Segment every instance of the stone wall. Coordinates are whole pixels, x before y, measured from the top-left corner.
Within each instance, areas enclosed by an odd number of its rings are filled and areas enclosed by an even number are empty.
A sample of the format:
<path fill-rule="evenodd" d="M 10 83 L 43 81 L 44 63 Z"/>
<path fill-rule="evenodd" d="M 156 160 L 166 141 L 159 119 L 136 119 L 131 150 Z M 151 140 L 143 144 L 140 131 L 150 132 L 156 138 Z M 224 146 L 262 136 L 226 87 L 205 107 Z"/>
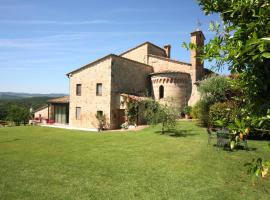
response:
<path fill-rule="evenodd" d="M 195 83 L 196 83 L 198 76 L 198 74 L 191 64 L 181 62 L 172 60 L 170 59 L 157 56 L 153 55 L 149 55 L 148 58 L 148 64 L 153 67 L 155 73 L 157 72 L 172 71 L 176 71 L 186 73 L 190 75 L 190 80 L 189 87 L 187 90 L 188 95 L 187 96 L 188 105 L 193 106 L 200 98 L 200 96 Z M 200 77 L 203 75 L 199 73 Z M 195 74 L 197 73 L 197 77 Z"/>
<path fill-rule="evenodd" d="M 139 46 L 134 48 L 121 55 L 122 57 L 126 58 L 142 63 L 147 64 L 148 62 L 148 55 L 154 55 L 162 57 L 166 57 L 166 53 L 164 49 L 158 47 L 148 42 L 147 42 Z"/>
<path fill-rule="evenodd" d="M 167 57 L 165 50 L 153 45 L 149 44 L 148 47 L 148 55 L 154 55 L 162 57 Z"/>
<path fill-rule="evenodd" d="M 180 113 L 185 105 L 187 104 L 190 97 L 191 91 L 191 83 L 192 83 L 190 75 L 191 74 L 179 72 L 173 72 L 171 73 L 161 73 L 153 74 L 151 77 L 153 87 L 153 91 L 155 99 L 156 100 L 163 104 L 166 104 L 172 107 L 180 114 Z M 160 94 L 160 87 L 164 87 L 164 95 L 162 99 L 161 100 L 159 96 Z"/>
<path fill-rule="evenodd" d="M 148 46 L 148 44 L 145 44 L 137 48 L 132 49 L 129 51 L 121 55 L 122 57 L 137 61 L 137 62 L 144 63 L 146 64 L 147 62 Z"/>
<path fill-rule="evenodd" d="M 101 60 L 90 65 L 82 70 L 72 73 L 70 77 L 70 106 L 69 121 L 70 125 L 75 127 L 82 128 L 98 128 L 98 122 L 95 115 L 96 115 L 97 111 L 103 111 L 106 117 L 106 121 L 109 128 L 110 122 L 110 118 L 111 82 L 111 66 L 112 58 L 111 56 Z M 96 96 L 96 83 L 102 83 L 102 96 Z M 81 84 L 81 96 L 76 96 L 76 84 Z M 81 107 L 81 119 L 76 119 L 76 107 Z"/>
<path fill-rule="evenodd" d="M 119 116 L 118 115 L 120 107 L 120 93 L 134 94 L 143 96 L 147 94 L 147 90 L 151 90 L 151 83 L 150 79 L 149 74 L 153 72 L 153 70 L 150 66 L 120 57 L 113 57 L 112 71 L 111 102 L 111 124 L 113 128 L 118 128 L 120 124 L 119 125 L 118 120 Z"/>
<path fill-rule="evenodd" d="M 202 79 L 203 77 L 204 72 L 203 67 L 204 67 L 202 62 L 201 61 L 200 57 L 199 59 L 200 51 L 201 50 L 199 50 L 194 49 L 190 51 L 192 69 L 193 71 L 193 82 L 195 82 Z M 202 32 L 200 31 L 196 31 L 191 33 L 191 43 L 196 44 L 198 48 L 202 48 L 204 45 L 204 40 L 205 38 Z"/>
<path fill-rule="evenodd" d="M 163 57 L 161 57 L 153 55 L 148 55 L 148 65 L 152 66 L 154 70 L 154 72 L 171 71 L 176 71 L 188 73 L 192 73 L 192 68 L 190 64 L 183 63 L 178 61 L 174 61 L 170 59 Z"/>
<path fill-rule="evenodd" d="M 39 110 L 34 113 L 34 118 L 40 118 L 41 117 L 43 119 L 48 119 L 48 107 L 44 107 L 43 109 Z"/>

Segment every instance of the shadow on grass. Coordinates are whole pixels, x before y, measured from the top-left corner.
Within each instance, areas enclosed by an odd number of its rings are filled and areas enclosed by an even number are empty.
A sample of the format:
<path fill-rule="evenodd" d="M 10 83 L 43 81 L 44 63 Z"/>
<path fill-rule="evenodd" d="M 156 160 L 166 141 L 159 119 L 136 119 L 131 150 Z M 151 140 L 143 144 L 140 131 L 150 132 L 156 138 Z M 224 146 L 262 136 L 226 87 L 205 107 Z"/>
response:
<path fill-rule="evenodd" d="M 167 130 L 162 133 L 162 131 L 157 131 L 154 133 L 158 133 L 162 135 L 165 135 L 173 137 L 185 137 L 199 135 L 197 134 L 191 133 L 190 130 L 177 130 L 171 129 L 173 130 Z"/>
<path fill-rule="evenodd" d="M 16 139 L 4 141 L 0 141 L 0 143 L 7 143 L 14 142 L 22 139 L 14 138 Z"/>
<path fill-rule="evenodd" d="M 230 147 L 230 146 L 227 145 L 223 147 L 217 146 L 217 144 L 213 144 L 213 146 L 221 150 L 227 151 L 231 152 L 240 150 L 249 151 L 256 151 L 257 149 L 258 148 L 254 148 L 250 147 L 246 148 L 242 145 L 240 145 L 236 146 L 232 151 Z"/>

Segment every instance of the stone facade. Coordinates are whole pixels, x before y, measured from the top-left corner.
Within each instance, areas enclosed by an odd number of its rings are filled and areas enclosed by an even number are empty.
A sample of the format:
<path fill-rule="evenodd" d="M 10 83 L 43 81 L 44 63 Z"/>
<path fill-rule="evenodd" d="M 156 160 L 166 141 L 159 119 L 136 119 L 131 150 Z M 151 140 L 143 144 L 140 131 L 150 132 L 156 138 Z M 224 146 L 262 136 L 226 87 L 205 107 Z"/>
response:
<path fill-rule="evenodd" d="M 159 101 L 163 104 L 168 104 L 172 107 L 179 113 L 180 113 L 188 100 L 189 100 L 191 92 L 191 78 L 190 74 L 181 72 L 158 72 L 160 73 L 155 73 L 151 74 L 151 78 L 153 90 L 153 93 L 154 99 Z"/>
<path fill-rule="evenodd" d="M 46 107 L 43 107 L 39 109 L 34 111 L 34 119 L 45 119 L 43 120 L 48 119 L 48 106 L 44 106 Z"/>
<path fill-rule="evenodd" d="M 70 112 L 69 122 L 70 126 L 76 127 L 89 128 L 94 128 L 98 126 L 98 122 L 96 118 L 97 111 L 103 111 L 106 117 L 106 121 L 110 121 L 111 113 L 111 106 L 110 102 L 111 96 L 111 69 L 112 57 L 108 55 L 107 57 L 86 66 L 84 68 L 69 75 L 70 83 Z M 102 83 L 102 96 L 96 96 L 96 86 L 98 83 Z M 76 95 L 76 88 L 77 84 L 81 84 L 81 96 Z M 76 108 L 81 108 L 80 118 L 76 118 Z"/>
<path fill-rule="evenodd" d="M 120 110 L 121 105 L 120 104 L 120 94 L 124 93 L 129 94 L 136 94 L 141 96 L 145 96 L 149 91 L 147 91 L 151 86 L 150 78 L 149 76 L 153 71 L 152 67 L 147 65 L 124 58 L 115 56 L 113 58 L 113 63 L 111 67 L 111 97 L 111 128 L 118 128 L 121 124 L 121 120 L 124 116 L 123 115 L 123 111 Z"/>
<path fill-rule="evenodd" d="M 99 125 L 95 115 L 100 111 L 106 116 L 106 126 L 110 129 L 119 128 L 123 119 L 124 112 L 121 108 L 120 97 L 122 93 L 140 96 L 144 96 L 147 94 L 153 94 L 153 97 L 163 103 L 169 103 L 175 107 L 179 113 L 186 104 L 192 105 L 198 100 L 199 96 L 197 89 L 196 82 L 202 79 L 204 75 L 204 70 L 203 65 L 197 57 L 200 52 L 193 50 L 191 52 L 191 63 L 186 63 L 169 59 L 171 46 L 167 45 L 163 48 L 157 46 L 148 42 L 146 42 L 118 56 L 112 54 L 91 63 L 68 74 L 70 81 L 70 99 L 69 122 L 71 126 L 82 128 L 95 128 Z M 204 38 L 202 31 L 191 32 L 191 41 L 199 46 L 203 46 Z M 102 84 L 102 95 L 97 95 L 97 84 Z M 79 96 L 76 92 L 78 83 L 81 87 L 81 93 Z M 160 89 L 162 85 L 164 97 L 160 98 Z M 77 113 L 78 107 L 80 111 L 80 117 Z"/>

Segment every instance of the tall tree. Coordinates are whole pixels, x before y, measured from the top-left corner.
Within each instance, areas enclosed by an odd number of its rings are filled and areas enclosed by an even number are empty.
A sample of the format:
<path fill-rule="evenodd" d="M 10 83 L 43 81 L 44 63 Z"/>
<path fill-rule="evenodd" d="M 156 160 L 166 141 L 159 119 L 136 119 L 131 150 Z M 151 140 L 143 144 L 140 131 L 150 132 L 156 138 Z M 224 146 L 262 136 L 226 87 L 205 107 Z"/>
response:
<path fill-rule="evenodd" d="M 203 59 L 210 61 L 215 61 L 217 68 L 226 65 L 228 66 L 232 73 L 240 74 L 238 81 L 241 85 L 243 91 L 246 95 L 247 100 L 252 107 L 252 110 L 258 111 L 258 114 L 265 114 L 270 105 L 270 23 L 270 0 L 198 0 L 199 4 L 202 8 L 206 15 L 216 13 L 220 15 L 222 22 L 221 24 L 212 22 L 210 25 L 210 29 L 215 32 L 215 37 L 209 41 L 209 43 L 205 45 Z"/>
<path fill-rule="evenodd" d="M 16 105 L 13 105 L 8 108 L 8 112 L 7 119 L 14 122 L 17 125 L 15 126 L 19 126 L 22 122 L 25 126 L 28 121 L 30 116 L 29 110 L 25 107 L 20 106 Z"/>

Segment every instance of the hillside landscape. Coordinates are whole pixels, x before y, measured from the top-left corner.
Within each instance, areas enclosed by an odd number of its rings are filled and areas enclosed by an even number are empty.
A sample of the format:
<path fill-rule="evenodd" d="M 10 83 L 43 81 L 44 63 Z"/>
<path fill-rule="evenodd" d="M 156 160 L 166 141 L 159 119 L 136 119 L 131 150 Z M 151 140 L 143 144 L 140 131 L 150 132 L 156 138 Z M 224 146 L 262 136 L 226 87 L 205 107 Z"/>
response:
<path fill-rule="evenodd" d="M 0 92 L 0 120 L 5 120 L 8 114 L 8 110 L 13 106 L 18 106 L 26 108 L 28 111 L 31 107 L 34 110 L 47 104 L 47 101 L 50 99 L 62 96 L 64 96 L 67 94 L 47 94 L 27 93 L 23 93 L 5 92 Z"/>

